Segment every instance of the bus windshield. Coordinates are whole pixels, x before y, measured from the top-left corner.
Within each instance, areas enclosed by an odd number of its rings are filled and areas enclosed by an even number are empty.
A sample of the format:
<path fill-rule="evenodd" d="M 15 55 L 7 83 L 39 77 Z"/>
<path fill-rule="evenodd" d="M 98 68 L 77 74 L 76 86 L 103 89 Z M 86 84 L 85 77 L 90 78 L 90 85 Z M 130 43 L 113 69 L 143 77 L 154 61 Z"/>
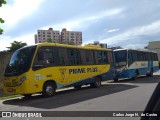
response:
<path fill-rule="evenodd" d="M 127 51 L 126 50 L 123 50 L 119 51 L 114 51 L 115 58 L 116 66 L 119 67 L 127 65 Z"/>
<path fill-rule="evenodd" d="M 7 76 L 14 76 L 19 75 L 23 73 L 28 71 L 30 67 L 31 63 L 35 50 L 36 46 L 31 46 L 29 47 L 25 47 L 15 51 L 12 56 L 6 68 L 5 73 L 4 75 Z"/>

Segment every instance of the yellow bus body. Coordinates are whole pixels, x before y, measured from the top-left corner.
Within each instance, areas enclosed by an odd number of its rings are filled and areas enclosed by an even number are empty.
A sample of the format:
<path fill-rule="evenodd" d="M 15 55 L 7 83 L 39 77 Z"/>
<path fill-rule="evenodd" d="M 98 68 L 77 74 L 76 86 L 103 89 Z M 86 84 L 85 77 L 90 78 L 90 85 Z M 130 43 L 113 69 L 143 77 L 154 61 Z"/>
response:
<path fill-rule="evenodd" d="M 106 76 L 105 73 L 107 73 L 110 69 L 111 65 L 110 64 L 96 65 L 86 65 L 66 66 L 59 66 L 49 67 L 37 70 L 36 71 L 32 70 L 32 67 L 35 56 L 39 47 L 44 46 L 56 46 L 68 48 L 75 48 L 95 50 L 100 50 L 111 51 L 111 50 L 103 48 L 93 46 L 91 47 L 88 46 L 84 47 L 80 47 L 67 45 L 55 44 L 48 43 L 44 43 L 42 44 L 37 44 L 37 46 L 32 62 L 31 66 L 29 70 L 29 71 L 17 76 L 9 77 L 5 77 L 4 82 L 4 92 L 8 94 L 29 94 L 42 92 L 44 83 L 47 81 L 55 81 L 57 90 L 59 88 L 61 88 L 71 86 L 72 86 L 72 84 L 79 82 L 85 82 L 88 80 L 100 75 Z M 23 79 L 27 79 L 20 85 L 18 85 L 18 82 Z"/>

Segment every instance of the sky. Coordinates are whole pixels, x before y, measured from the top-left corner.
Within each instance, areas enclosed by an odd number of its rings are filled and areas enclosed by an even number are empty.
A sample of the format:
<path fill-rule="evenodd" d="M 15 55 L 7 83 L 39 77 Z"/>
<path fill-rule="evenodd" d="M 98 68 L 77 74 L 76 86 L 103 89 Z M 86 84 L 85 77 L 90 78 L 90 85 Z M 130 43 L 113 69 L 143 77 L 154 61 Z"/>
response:
<path fill-rule="evenodd" d="M 10 46 L 13 41 L 20 41 L 25 42 L 29 45 L 35 44 L 34 36 L 37 32 L 38 29 L 47 29 L 51 27 L 55 30 L 61 31 L 63 27 L 70 31 L 82 31 L 82 40 L 83 44 L 93 43 L 94 41 L 98 41 L 101 43 L 107 43 L 111 47 L 120 46 L 124 48 L 143 48 L 148 45 L 148 42 L 152 41 L 156 41 L 160 40 L 160 0 L 7 0 L 7 4 L 0 7 L 0 17 L 5 20 L 5 24 L 0 24 L 0 28 L 4 29 L 4 33 L 0 37 L 0 51 L 5 50 Z"/>

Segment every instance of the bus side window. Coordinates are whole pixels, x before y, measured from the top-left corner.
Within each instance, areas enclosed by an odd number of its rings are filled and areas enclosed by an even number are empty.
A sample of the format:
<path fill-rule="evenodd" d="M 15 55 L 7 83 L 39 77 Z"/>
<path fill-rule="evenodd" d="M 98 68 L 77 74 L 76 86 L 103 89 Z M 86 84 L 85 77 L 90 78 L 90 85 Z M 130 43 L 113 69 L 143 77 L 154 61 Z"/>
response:
<path fill-rule="evenodd" d="M 154 55 L 154 61 L 158 61 L 158 58 L 157 53 L 153 53 Z"/>
<path fill-rule="evenodd" d="M 113 63 L 113 53 L 111 52 L 107 52 L 106 59 L 109 59 L 105 61 L 108 63 Z"/>
<path fill-rule="evenodd" d="M 61 66 L 66 65 L 70 64 L 68 62 L 67 49 L 65 48 L 59 48 L 59 56 L 60 64 Z"/>
<path fill-rule="evenodd" d="M 128 51 L 128 61 L 130 65 L 133 61 L 132 54 L 132 52 L 131 51 Z"/>
<path fill-rule="evenodd" d="M 46 66 L 52 66 L 57 65 L 57 60 L 55 60 L 59 58 L 57 57 L 57 53 L 56 49 L 58 48 L 50 47 L 43 47 L 39 48 L 39 49 L 37 53 L 34 63 L 35 66 L 40 65 L 45 67 Z"/>
<path fill-rule="evenodd" d="M 80 56 L 79 51 L 80 50 L 74 49 L 67 49 L 69 62 L 69 65 L 77 65 L 81 64 Z"/>
<path fill-rule="evenodd" d="M 96 57 L 95 61 L 96 59 L 96 64 L 103 64 L 108 63 L 107 52 L 105 51 L 95 51 L 95 59 Z"/>
<path fill-rule="evenodd" d="M 81 61 L 84 66 L 86 63 L 86 54 L 85 50 L 81 49 L 79 51 L 80 53 Z"/>
<path fill-rule="evenodd" d="M 44 55 L 41 49 L 39 49 L 37 56 L 38 57 L 37 60 L 40 61 L 44 60 Z"/>
<path fill-rule="evenodd" d="M 86 50 L 86 64 L 94 64 L 94 56 L 93 51 Z"/>

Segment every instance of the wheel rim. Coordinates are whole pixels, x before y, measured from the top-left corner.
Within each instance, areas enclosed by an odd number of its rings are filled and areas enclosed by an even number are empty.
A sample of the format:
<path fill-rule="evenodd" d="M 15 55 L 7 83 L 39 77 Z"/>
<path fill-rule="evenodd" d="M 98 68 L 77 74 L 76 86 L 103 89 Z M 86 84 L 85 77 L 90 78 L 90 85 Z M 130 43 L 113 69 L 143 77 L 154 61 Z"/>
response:
<path fill-rule="evenodd" d="M 47 86 L 46 89 L 46 93 L 49 95 L 53 94 L 54 91 L 52 86 Z"/>

